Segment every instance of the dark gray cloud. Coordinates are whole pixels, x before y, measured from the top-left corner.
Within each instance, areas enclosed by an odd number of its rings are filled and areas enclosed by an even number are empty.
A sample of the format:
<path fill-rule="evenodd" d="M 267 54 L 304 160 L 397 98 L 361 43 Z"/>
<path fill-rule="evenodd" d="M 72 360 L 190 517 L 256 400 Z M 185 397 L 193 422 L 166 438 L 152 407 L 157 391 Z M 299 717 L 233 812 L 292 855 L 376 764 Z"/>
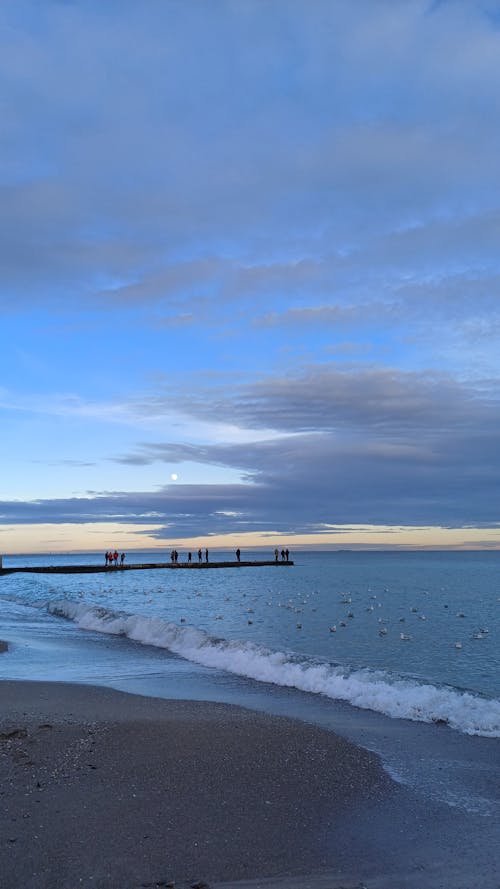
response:
<path fill-rule="evenodd" d="M 145 443 L 135 453 L 116 458 L 133 466 L 155 462 L 175 464 L 187 461 L 228 467 L 241 471 L 242 483 L 223 485 L 169 485 L 153 493 L 91 493 L 87 497 L 30 503 L 11 502 L 0 504 L 2 519 L 5 523 L 117 521 L 159 527 L 154 533 L 158 537 L 186 537 L 199 534 L 265 530 L 294 534 L 321 531 L 331 524 L 363 524 L 469 526 L 495 526 L 499 519 L 497 503 L 500 492 L 500 414 L 496 382 L 484 381 L 473 386 L 431 376 L 390 372 L 339 372 L 329 368 L 316 369 L 302 378 L 270 380 L 238 394 L 223 404 L 190 405 L 195 416 L 215 409 L 228 411 L 242 425 L 280 430 L 272 439 L 242 443 L 201 445 L 163 442 Z"/>
<path fill-rule="evenodd" d="M 397 369 L 325 363 L 312 365 L 303 372 L 279 377 L 267 377 L 247 385 L 229 387 L 226 380 L 218 381 L 210 388 L 201 389 L 196 393 L 182 392 L 182 400 L 174 401 L 178 409 L 192 417 L 208 420 L 218 417 L 250 430 L 265 429 L 292 433 L 329 430 L 341 434 L 345 431 L 370 437 L 385 436 L 396 439 L 422 435 L 425 440 L 467 425 L 471 428 L 489 428 L 498 417 L 499 399 L 496 379 L 461 382 L 450 375 L 440 372 L 405 372 Z M 173 402 L 170 392 L 163 397 L 144 401 L 142 411 L 163 413 Z"/>

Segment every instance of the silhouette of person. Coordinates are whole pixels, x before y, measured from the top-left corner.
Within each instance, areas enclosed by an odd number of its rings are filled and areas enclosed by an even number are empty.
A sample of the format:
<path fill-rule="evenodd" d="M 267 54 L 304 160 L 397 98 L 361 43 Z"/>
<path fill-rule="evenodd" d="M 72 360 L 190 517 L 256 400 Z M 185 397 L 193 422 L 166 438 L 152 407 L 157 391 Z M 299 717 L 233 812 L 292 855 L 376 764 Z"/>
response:
<path fill-rule="evenodd" d="M 198 551 L 198 561 L 201 562 L 202 560 L 202 552 L 201 547 Z"/>
<path fill-rule="evenodd" d="M 123 552 L 120 557 L 120 560 L 122 567 L 125 559 L 125 555 Z"/>
<path fill-rule="evenodd" d="M 188 563 L 191 563 L 192 557 L 192 556 L 191 552 L 188 552 Z"/>
<path fill-rule="evenodd" d="M 276 563 L 278 561 L 279 553 L 277 548 L 275 548 L 274 552 L 275 558 Z"/>
<path fill-rule="evenodd" d="M 289 550 L 287 549 L 285 549 L 285 553 L 286 561 L 290 560 L 289 559 Z"/>
<path fill-rule="evenodd" d="M 208 564 L 209 558 L 209 556 L 208 549 L 205 549 L 205 560 Z"/>
<path fill-rule="evenodd" d="M 236 551 L 236 553 L 237 561 L 240 562 L 240 551 L 239 547 Z"/>

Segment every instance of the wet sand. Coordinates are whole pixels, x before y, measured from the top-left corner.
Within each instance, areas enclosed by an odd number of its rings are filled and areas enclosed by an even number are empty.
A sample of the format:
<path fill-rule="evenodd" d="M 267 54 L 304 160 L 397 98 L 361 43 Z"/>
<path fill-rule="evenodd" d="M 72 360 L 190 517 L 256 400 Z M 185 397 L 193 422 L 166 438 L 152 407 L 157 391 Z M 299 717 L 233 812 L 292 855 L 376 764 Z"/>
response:
<path fill-rule="evenodd" d="M 77 886 L 101 889 L 141 889 L 166 886 L 254 889 L 385 889 L 494 886 L 494 872 L 487 861 L 479 874 L 476 861 L 483 853 L 467 835 L 471 822 L 445 808 L 424 805 L 388 777 L 374 756 L 326 730 L 284 718 L 269 716 L 223 704 L 157 700 L 84 685 L 0 681 L 0 883 L 4 889 L 73 889 Z M 470 880 L 453 842 L 472 866 L 476 882 Z"/>

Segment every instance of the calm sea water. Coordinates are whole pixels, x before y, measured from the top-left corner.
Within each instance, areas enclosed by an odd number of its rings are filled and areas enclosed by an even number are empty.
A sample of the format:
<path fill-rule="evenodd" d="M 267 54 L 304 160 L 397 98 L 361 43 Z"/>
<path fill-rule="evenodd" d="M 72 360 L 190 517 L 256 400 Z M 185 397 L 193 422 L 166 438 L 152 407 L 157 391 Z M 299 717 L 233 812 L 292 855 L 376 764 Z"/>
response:
<path fill-rule="evenodd" d="M 500 553 L 365 553 L 351 552 L 294 553 L 295 566 L 196 571 L 132 571 L 90 575 L 9 575 L 0 579 L 1 614 L 0 634 L 19 642 L 31 635 L 36 642 L 34 656 L 25 657 L 14 645 L 13 657 L 1 660 L 3 675 L 19 672 L 26 676 L 39 671 L 36 652 L 48 648 L 64 649 L 70 638 L 78 635 L 78 662 L 56 663 L 60 678 L 106 672 L 108 667 L 130 669 L 130 648 L 113 645 L 108 636 L 125 637 L 143 644 L 146 670 L 150 645 L 160 649 L 160 657 L 173 654 L 190 662 L 277 685 L 294 687 L 390 715 L 420 720 L 444 720 L 461 732 L 500 737 Z M 4 565 L 76 562 L 103 563 L 100 555 L 4 558 Z M 95 633 L 106 634 L 108 643 L 100 648 L 104 663 L 95 662 Z M 129 555 L 128 561 L 159 561 L 158 552 Z M 212 558 L 234 558 L 233 553 L 219 553 Z M 248 558 L 263 558 L 266 554 L 249 552 Z M 90 641 L 88 653 L 82 641 Z M 45 669 L 51 670 L 50 656 Z"/>
<path fill-rule="evenodd" d="M 0 657 L 0 678 L 91 682 L 156 696 L 224 700 L 284 713 L 333 727 L 381 754 L 392 773 L 406 783 L 430 789 L 441 798 L 487 814 L 500 814 L 500 802 L 492 790 L 499 782 L 500 694 L 500 553 L 412 553 L 407 552 L 293 552 L 294 565 L 200 571 L 151 570 L 79 575 L 12 574 L 0 578 L 0 637 L 10 642 L 9 652 Z M 22 564 L 103 563 L 102 553 L 82 556 L 4 557 L 4 567 Z M 169 560 L 157 552 L 128 554 L 128 562 Z M 249 559 L 270 558 L 267 552 L 243 553 Z M 233 553 L 213 553 L 213 559 L 234 559 Z"/>

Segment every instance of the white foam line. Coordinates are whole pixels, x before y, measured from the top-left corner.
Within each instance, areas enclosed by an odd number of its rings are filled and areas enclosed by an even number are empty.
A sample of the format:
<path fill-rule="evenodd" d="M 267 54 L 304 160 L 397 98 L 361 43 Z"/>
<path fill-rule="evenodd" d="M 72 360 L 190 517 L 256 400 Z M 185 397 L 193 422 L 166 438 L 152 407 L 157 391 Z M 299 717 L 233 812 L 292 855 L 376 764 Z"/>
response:
<path fill-rule="evenodd" d="M 445 687 L 440 687 L 391 676 L 383 671 L 358 670 L 348 671 L 328 663 L 318 663 L 306 658 L 299 660 L 291 655 L 239 640 L 218 639 L 195 627 L 182 627 L 158 618 L 114 612 L 104 608 L 64 600 L 47 604 L 49 612 L 73 620 L 80 628 L 124 636 L 141 643 L 166 649 L 196 663 L 225 670 L 237 675 L 317 694 L 322 694 L 332 699 L 345 701 L 357 707 L 376 711 L 391 717 L 427 722 L 442 721 L 460 732 L 488 737 L 500 737 L 500 701 Z"/>

